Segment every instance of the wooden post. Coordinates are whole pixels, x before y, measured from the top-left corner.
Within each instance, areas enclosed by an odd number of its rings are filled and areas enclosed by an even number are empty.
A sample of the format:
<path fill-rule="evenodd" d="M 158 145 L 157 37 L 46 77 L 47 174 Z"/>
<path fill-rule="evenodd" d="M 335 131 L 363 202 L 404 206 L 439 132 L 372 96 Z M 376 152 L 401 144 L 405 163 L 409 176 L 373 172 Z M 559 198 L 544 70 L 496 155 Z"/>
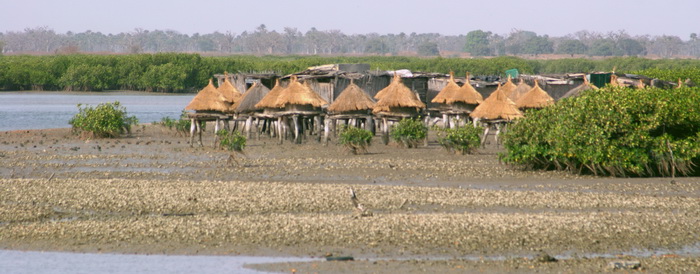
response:
<path fill-rule="evenodd" d="M 277 129 L 278 129 L 277 132 L 279 140 L 279 144 L 283 144 L 283 134 L 284 136 L 283 129 L 283 124 L 282 122 L 283 118 L 281 115 L 279 118 L 278 116 L 277 124 L 278 122 Z"/>
<path fill-rule="evenodd" d="M 246 138 L 250 139 L 251 137 L 251 129 L 253 121 L 253 117 L 252 116 L 248 116 L 246 120 L 245 125 Z"/>
<path fill-rule="evenodd" d="M 317 137 L 317 141 L 320 142 L 321 140 L 321 127 L 322 129 L 321 116 L 319 115 L 315 115 L 313 119 L 314 122 L 313 127 L 313 132 Z"/>
<path fill-rule="evenodd" d="M 490 128 L 490 124 L 487 123 L 485 129 L 484 134 L 483 134 L 481 142 L 481 146 L 484 147 L 486 139 L 488 135 Z"/>
<path fill-rule="evenodd" d="M 219 117 L 216 117 L 215 123 L 214 132 L 215 137 L 213 143 L 213 147 L 216 148 L 218 142 L 217 142 L 219 138 L 218 133 L 220 129 L 220 127 L 219 126 L 221 121 Z"/>
<path fill-rule="evenodd" d="M 330 123 L 335 122 L 330 119 L 327 116 L 324 122 L 324 132 L 323 139 L 324 145 L 328 145 L 330 132 Z"/>
<path fill-rule="evenodd" d="M 191 121 L 190 134 L 190 146 L 193 147 L 194 138 L 197 127 L 197 121 L 195 118 L 191 118 L 190 121 Z"/>
<path fill-rule="evenodd" d="M 447 129 L 448 128 L 449 128 L 450 121 L 449 120 L 449 116 L 447 114 L 443 113 L 442 115 L 443 121 L 443 128 Z"/>
<path fill-rule="evenodd" d="M 294 142 L 298 144 L 301 143 L 300 136 L 299 138 L 300 132 L 300 126 L 299 116 L 300 115 L 294 115 L 292 116 L 294 128 Z"/>
<path fill-rule="evenodd" d="M 374 120 L 372 116 L 368 115 L 365 119 L 365 129 L 373 133 L 371 134 L 374 135 L 375 133 L 374 124 Z"/>
<path fill-rule="evenodd" d="M 385 145 L 388 145 L 389 141 L 389 137 L 388 124 L 387 118 L 383 117 L 382 120 L 382 140 Z"/>

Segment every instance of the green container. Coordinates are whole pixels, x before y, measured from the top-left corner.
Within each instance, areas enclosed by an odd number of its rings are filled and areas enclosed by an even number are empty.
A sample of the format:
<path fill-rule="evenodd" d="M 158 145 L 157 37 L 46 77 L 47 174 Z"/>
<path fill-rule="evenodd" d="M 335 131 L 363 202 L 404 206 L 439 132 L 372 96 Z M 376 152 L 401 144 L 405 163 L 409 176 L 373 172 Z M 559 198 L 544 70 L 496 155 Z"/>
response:
<path fill-rule="evenodd" d="M 510 76 L 513 79 L 517 79 L 519 76 L 519 71 L 516 69 L 510 69 L 505 71 L 506 75 L 506 77 Z"/>
<path fill-rule="evenodd" d="M 603 87 L 611 81 L 611 77 L 612 73 L 597 73 L 595 74 L 590 74 L 590 83 L 594 85 L 599 88 Z"/>

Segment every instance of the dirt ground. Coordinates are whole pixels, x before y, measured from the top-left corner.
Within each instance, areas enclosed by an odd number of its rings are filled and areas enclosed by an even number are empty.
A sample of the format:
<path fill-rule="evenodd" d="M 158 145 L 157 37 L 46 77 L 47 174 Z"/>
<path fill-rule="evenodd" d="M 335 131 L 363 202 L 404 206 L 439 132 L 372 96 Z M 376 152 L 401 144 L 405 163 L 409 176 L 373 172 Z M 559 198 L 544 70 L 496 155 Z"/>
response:
<path fill-rule="evenodd" d="M 0 131 L 0 248 L 12 249 L 159 254 L 207 254 L 321 257 L 330 256 L 352 256 L 355 261 L 322 261 L 253 265 L 249 267 L 265 271 L 309 273 L 527 272 L 612 272 L 611 261 L 639 261 L 642 270 L 653 272 L 700 272 L 700 185 L 697 178 L 607 178 L 573 175 L 563 172 L 543 172 L 523 171 L 498 163 L 500 148 L 492 144 L 472 155 L 449 154 L 431 138 L 428 146 L 410 149 L 380 144 L 378 137 L 366 155 L 352 155 L 332 141 L 327 147 L 310 137 L 302 144 L 281 143 L 264 136 L 249 139 L 244 155 L 235 154 L 236 162 L 228 163 L 230 153 L 212 147 L 212 132 L 205 133 L 205 147 L 190 147 L 188 138 L 160 126 L 142 125 L 129 138 L 82 140 L 67 129 Z M 357 213 L 349 197 L 351 187 L 371 217 Z M 558 259 L 551 263 L 545 254 Z"/>

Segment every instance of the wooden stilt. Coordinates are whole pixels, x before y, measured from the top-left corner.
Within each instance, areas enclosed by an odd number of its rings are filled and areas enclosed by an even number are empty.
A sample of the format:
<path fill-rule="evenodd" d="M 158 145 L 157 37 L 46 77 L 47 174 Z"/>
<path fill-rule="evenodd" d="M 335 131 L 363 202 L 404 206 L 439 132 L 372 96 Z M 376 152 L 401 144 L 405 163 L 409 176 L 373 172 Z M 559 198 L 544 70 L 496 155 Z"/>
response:
<path fill-rule="evenodd" d="M 279 140 L 279 144 L 283 144 L 283 134 L 284 136 L 283 129 L 283 122 L 282 124 L 283 117 L 278 117 L 278 122 L 277 120 L 278 126 L 278 130 L 277 132 Z"/>
<path fill-rule="evenodd" d="M 389 128 L 387 119 L 386 118 L 382 118 L 382 135 L 383 143 L 386 145 L 388 145 L 389 141 L 389 132 L 388 128 Z"/>
<path fill-rule="evenodd" d="M 483 134 L 481 142 L 481 146 L 484 147 L 486 139 L 488 135 L 490 129 L 490 125 L 488 123 L 485 128 L 484 134 Z"/>
<path fill-rule="evenodd" d="M 190 129 L 190 146 L 193 147 L 194 138 L 197 127 L 197 120 L 193 118 L 191 119 L 190 120 L 191 124 Z"/>
<path fill-rule="evenodd" d="M 293 115 L 292 117 L 293 121 L 294 131 L 294 142 L 298 144 L 301 143 L 300 136 L 299 138 L 300 132 L 300 127 L 301 127 L 298 115 Z"/>
<path fill-rule="evenodd" d="M 324 145 L 328 145 L 330 132 L 330 123 L 335 122 L 331 120 L 333 119 L 326 118 L 324 122 L 324 132 L 323 139 Z"/>
<path fill-rule="evenodd" d="M 253 121 L 253 117 L 252 116 L 248 116 L 246 120 L 245 125 L 246 138 L 250 139 L 251 137 L 251 129 Z"/>

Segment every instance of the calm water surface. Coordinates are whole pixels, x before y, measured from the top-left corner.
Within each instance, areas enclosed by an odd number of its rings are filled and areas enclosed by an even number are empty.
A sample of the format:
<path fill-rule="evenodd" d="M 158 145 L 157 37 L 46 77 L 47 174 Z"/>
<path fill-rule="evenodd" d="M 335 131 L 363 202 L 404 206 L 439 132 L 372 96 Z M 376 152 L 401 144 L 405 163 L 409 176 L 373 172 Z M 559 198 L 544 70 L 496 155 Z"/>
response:
<path fill-rule="evenodd" d="M 25 273 L 53 273 L 57 274 L 90 273 L 129 273 L 133 274 L 146 273 L 263 273 L 244 268 L 244 264 L 251 264 L 298 261 L 311 261 L 315 259 L 303 258 L 236 256 L 192 256 L 170 255 L 140 255 L 118 254 L 100 254 L 53 252 L 15 251 L 11 250 L 0 250 L 0 273 L 18 274 Z"/>
<path fill-rule="evenodd" d="M 67 122 L 78 112 L 77 103 L 95 106 L 101 103 L 119 101 L 121 105 L 125 107 L 128 115 L 137 117 L 140 123 L 149 123 L 160 120 L 164 117 L 178 118 L 185 106 L 186 106 L 196 94 L 161 94 L 129 92 L 0 92 L 0 131 L 28 129 L 65 128 L 70 126 Z"/>

